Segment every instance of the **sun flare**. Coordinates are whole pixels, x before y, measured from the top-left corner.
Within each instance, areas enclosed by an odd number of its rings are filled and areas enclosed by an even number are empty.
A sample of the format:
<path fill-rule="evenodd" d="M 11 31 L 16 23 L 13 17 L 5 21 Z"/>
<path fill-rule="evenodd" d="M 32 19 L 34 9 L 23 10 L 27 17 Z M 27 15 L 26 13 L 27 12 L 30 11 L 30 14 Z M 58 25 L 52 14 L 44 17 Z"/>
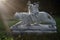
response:
<path fill-rule="evenodd" d="M 4 0 L 0 0 L 1 1 L 6 1 Z"/>
<path fill-rule="evenodd" d="M 7 0 L 0 0 L 0 2 L 5 2 Z"/>

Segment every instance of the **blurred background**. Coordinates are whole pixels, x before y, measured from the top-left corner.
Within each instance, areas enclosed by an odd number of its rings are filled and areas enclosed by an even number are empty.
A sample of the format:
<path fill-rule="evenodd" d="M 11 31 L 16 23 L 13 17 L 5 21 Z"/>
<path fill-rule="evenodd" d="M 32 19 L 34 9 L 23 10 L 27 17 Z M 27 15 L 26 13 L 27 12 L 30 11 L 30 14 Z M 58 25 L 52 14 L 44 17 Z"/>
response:
<path fill-rule="evenodd" d="M 0 0 L 0 39 L 3 40 L 4 39 L 5 40 L 6 39 L 7 40 L 6 38 L 8 37 L 4 34 L 7 34 L 5 32 L 9 31 L 9 27 L 18 22 L 18 20 L 14 20 L 14 14 L 17 12 L 27 12 L 28 10 L 27 6 L 28 8 L 27 4 L 28 0 Z M 58 34 L 53 35 L 52 37 L 53 39 L 51 40 L 59 40 L 60 32 L 60 0 L 30 0 L 32 3 L 37 2 L 39 2 L 39 10 L 41 11 L 45 11 L 52 15 L 55 20 L 56 20 L 57 26 L 58 30 L 57 28 Z M 50 38 L 48 39 L 48 37 L 46 37 L 46 35 L 42 37 L 43 38 L 41 39 L 46 38 L 47 40 L 50 40 Z M 8 36 L 9 38 L 7 39 L 10 40 L 8 39 L 10 38 L 10 39 L 11 40 L 11 39 L 12 38 Z M 52 36 L 49 36 L 49 38 L 50 37 Z M 44 40 L 45 40 L 46 39 L 44 39 Z"/>
<path fill-rule="evenodd" d="M 3 13 L 7 15 L 6 16 L 10 17 L 11 19 L 13 15 L 15 12 L 20 12 L 27 11 L 27 4 L 28 0 L 3 0 L 1 1 L 0 2 L 0 12 L 5 12 Z M 59 6 L 60 8 L 60 4 L 59 0 L 31 0 L 32 4 L 33 2 L 37 2 L 38 1 L 40 6 L 40 8 L 39 6 L 40 11 L 45 11 L 51 13 L 49 14 L 58 15 L 56 16 L 60 15 L 60 10 Z"/>

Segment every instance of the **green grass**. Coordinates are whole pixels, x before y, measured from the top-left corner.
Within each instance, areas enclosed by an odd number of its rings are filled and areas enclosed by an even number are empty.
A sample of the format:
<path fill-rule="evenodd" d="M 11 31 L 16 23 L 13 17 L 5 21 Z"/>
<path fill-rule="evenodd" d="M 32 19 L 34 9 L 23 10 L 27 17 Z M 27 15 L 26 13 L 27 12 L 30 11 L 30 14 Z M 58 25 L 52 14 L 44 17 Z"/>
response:
<path fill-rule="evenodd" d="M 3 30 L 4 30 L 4 26 L 2 20 L 0 20 L 0 31 Z"/>

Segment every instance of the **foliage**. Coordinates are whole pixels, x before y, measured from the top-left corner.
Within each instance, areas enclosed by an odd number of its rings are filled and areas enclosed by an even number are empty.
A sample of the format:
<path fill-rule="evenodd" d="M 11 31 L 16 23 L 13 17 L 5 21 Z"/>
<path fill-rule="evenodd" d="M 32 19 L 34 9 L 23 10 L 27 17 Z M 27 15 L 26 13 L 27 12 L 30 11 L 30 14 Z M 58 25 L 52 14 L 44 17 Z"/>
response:
<path fill-rule="evenodd" d="M 60 17 L 55 17 L 56 22 L 57 26 L 56 24 L 57 28 L 57 30 L 60 34 Z"/>

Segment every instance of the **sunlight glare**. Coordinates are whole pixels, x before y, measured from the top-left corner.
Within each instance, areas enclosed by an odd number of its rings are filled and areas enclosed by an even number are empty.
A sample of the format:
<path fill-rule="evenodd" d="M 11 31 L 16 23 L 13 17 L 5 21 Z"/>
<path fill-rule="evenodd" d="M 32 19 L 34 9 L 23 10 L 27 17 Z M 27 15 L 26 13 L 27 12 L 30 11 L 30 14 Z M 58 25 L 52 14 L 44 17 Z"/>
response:
<path fill-rule="evenodd" d="M 7 0 L 0 0 L 0 2 L 5 2 Z"/>

